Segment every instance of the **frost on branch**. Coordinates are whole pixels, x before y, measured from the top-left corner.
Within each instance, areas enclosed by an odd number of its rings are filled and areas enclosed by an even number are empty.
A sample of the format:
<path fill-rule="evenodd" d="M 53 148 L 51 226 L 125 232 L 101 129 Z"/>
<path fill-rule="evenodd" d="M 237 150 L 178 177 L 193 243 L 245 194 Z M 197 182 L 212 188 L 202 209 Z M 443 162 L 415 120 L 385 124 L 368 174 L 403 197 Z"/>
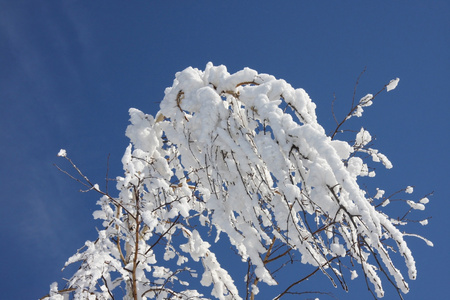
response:
<path fill-rule="evenodd" d="M 370 199 L 358 183 L 359 176 L 375 176 L 365 160 L 366 156 L 388 168 L 393 167 L 386 156 L 369 147 L 372 137 L 365 128 L 358 131 L 354 144 L 334 139 L 339 127 L 352 116 L 361 116 L 364 107 L 371 106 L 375 96 L 369 94 L 360 100 L 332 135 L 328 136 L 317 120 L 314 104 L 303 89 L 295 89 L 283 80 L 247 68 L 231 75 L 224 66 L 213 66 L 210 62 L 203 71 L 191 67 L 177 73 L 172 87 L 167 88 L 156 119 L 136 109 L 130 109 L 130 124 L 125 132 L 131 142 L 122 159 L 125 175 L 117 178 L 118 198 L 101 191 L 77 170 L 90 186 L 103 195 L 98 202 L 101 208 L 93 216 L 104 221 L 96 242 L 89 242 L 66 263 L 81 262 L 81 267 L 68 282 L 68 287 L 78 298 L 93 294 L 99 299 L 111 299 L 120 286 L 126 291 L 126 299 L 197 299 L 215 297 L 221 299 L 240 299 L 245 296 L 253 298 L 261 287 L 257 284 L 277 285 L 274 270 L 294 257 L 320 271 L 335 285 L 347 289 L 343 270 L 349 267 L 352 280 L 359 269 L 370 283 L 377 297 L 384 297 L 381 275 L 386 276 L 399 292 L 408 293 L 408 285 L 399 269 L 395 267 L 391 257 L 393 248 L 404 258 L 410 280 L 416 278 L 415 261 L 398 227 L 407 222 L 395 222 L 378 208 L 389 201 L 381 189 Z M 239 292 L 227 270 L 220 265 L 220 257 L 211 251 L 210 231 L 227 238 L 243 261 L 248 263 L 247 290 Z M 425 202 L 407 202 L 411 208 L 421 210 Z M 205 287 L 201 292 L 188 286 L 194 282 Z M 289 285 L 276 299 L 287 293 L 295 285 Z M 354 261 L 360 266 L 352 267 Z"/>

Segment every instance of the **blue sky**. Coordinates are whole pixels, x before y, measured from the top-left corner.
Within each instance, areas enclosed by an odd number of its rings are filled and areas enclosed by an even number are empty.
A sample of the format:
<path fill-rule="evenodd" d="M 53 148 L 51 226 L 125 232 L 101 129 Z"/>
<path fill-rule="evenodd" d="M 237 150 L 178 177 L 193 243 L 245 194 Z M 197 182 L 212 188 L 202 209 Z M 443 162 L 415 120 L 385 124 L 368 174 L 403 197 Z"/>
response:
<path fill-rule="evenodd" d="M 363 69 L 368 67 L 358 86 L 357 97 L 376 92 L 391 79 L 399 77 L 401 82 L 395 91 L 382 94 L 366 112 L 364 119 L 352 121 L 356 128 L 362 124 L 377 138 L 377 146 L 395 165 L 389 172 L 378 168 L 373 185 L 392 191 L 411 185 L 415 186 L 414 200 L 434 190 L 428 209 L 417 217 L 433 216 L 428 226 L 413 225 L 410 230 L 432 239 L 435 245 L 432 249 L 413 237 L 409 241 L 418 265 L 418 279 L 410 282 L 411 291 L 404 299 L 424 299 L 433 295 L 438 300 L 447 297 L 450 278 L 449 246 L 449 204 L 448 191 L 450 104 L 447 93 L 450 75 L 450 5 L 448 1 L 319 1 L 221 1 L 16 1 L 0 0 L 0 179 L 1 201 L 0 220 L 1 260 L 0 285 L 4 299 L 35 299 L 47 294 L 50 283 L 71 275 L 60 271 L 65 261 L 88 239 L 96 239 L 96 223 L 91 219 L 98 195 L 78 192 L 81 187 L 56 170 L 52 163 L 65 164 L 56 155 L 62 147 L 91 180 L 103 185 L 110 153 L 109 176 L 121 175 L 120 160 L 128 142 L 124 134 L 128 121 L 128 108 L 134 107 L 151 114 L 156 113 L 165 88 L 172 85 L 175 72 L 191 66 L 203 69 L 208 61 L 226 65 L 231 73 L 247 67 L 285 79 L 295 87 L 304 88 L 316 104 L 319 121 L 330 131 L 335 127 L 331 112 L 331 102 L 336 94 L 335 113 L 342 118 L 349 109 L 356 79 Z M 348 295 L 334 288 L 320 275 L 311 284 L 335 295 L 338 299 L 371 299 L 362 280 L 352 281 Z M 393 294 L 384 299 L 396 299 Z"/>

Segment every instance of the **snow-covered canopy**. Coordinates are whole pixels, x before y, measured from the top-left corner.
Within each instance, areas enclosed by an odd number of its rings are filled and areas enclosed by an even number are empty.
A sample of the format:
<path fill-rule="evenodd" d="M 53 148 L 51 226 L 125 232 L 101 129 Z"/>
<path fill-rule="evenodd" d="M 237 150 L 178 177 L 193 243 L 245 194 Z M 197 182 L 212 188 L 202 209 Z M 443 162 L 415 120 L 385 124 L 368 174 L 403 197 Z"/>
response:
<path fill-rule="evenodd" d="M 138 285 L 129 289 L 148 297 L 163 298 L 171 293 L 184 297 L 202 297 L 198 291 L 185 288 L 179 293 L 168 287 L 168 282 L 186 284 L 177 280 L 179 270 L 201 274 L 200 284 L 213 287 L 211 295 L 223 299 L 241 297 L 229 273 L 220 264 L 201 231 L 188 226 L 191 221 L 215 229 L 218 237 L 227 237 L 243 260 L 251 263 L 257 280 L 273 286 L 277 283 L 266 263 L 273 245 L 279 243 L 300 256 L 302 263 L 318 267 L 333 283 L 343 276 L 338 267 L 340 257 L 350 257 L 360 265 L 364 274 L 373 285 L 378 297 L 384 296 L 379 272 L 390 276 L 397 287 L 406 294 L 408 287 L 401 272 L 393 265 L 386 243 L 391 240 L 405 261 L 410 279 L 415 279 L 417 272 L 412 254 L 395 222 L 376 208 L 358 184 L 358 177 L 372 175 L 359 152 L 383 163 L 388 168 L 393 166 L 384 155 L 367 146 L 371 140 L 371 134 L 364 129 L 357 133 L 354 144 L 328 137 L 317 120 L 314 103 L 303 89 L 295 89 L 283 80 L 247 68 L 230 75 L 225 66 L 214 66 L 208 62 L 205 71 L 189 68 L 177 73 L 172 87 L 167 88 L 159 112 L 155 118 L 136 109 L 130 109 L 131 122 L 125 134 L 132 140 L 122 160 L 126 176 L 118 178 L 119 197 L 115 198 L 105 194 L 99 202 L 103 209 L 93 215 L 104 220 L 105 229 L 99 232 L 99 242 L 86 244 L 87 250 L 72 257 L 68 263 L 81 260 L 86 262 L 95 252 L 95 259 L 89 259 L 90 276 L 106 278 L 104 293 L 124 280 L 131 280 L 130 270 L 139 269 L 132 274 L 139 277 Z M 80 269 L 69 283 L 90 291 L 94 286 L 87 281 L 85 269 Z M 364 107 L 372 104 L 373 96 L 369 94 L 356 105 L 353 115 L 360 116 Z M 182 269 L 190 260 L 202 262 L 202 270 Z M 154 251 L 155 245 L 163 240 L 165 244 L 162 259 Z M 172 270 L 165 262 L 177 258 L 178 269 Z M 175 242 L 175 232 L 182 232 L 183 242 Z M 399 83 L 397 79 L 386 87 L 391 90 Z M 119 273 L 118 279 L 110 279 L 110 272 Z M 123 241 L 126 253 L 120 252 Z M 374 197 L 382 198 L 383 192 Z"/>

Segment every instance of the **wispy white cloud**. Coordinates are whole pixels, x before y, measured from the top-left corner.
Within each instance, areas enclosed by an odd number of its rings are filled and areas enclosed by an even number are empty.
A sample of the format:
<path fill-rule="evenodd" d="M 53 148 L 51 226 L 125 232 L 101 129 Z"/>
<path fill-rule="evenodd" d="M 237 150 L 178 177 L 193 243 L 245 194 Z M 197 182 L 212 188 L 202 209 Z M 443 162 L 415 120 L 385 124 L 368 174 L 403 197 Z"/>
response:
<path fill-rule="evenodd" d="M 61 243 L 65 218 L 73 212 L 67 210 L 65 205 L 52 205 L 58 201 L 71 201 L 62 198 L 62 192 L 58 190 L 56 185 L 50 181 L 52 163 L 45 154 L 54 143 L 58 133 L 62 134 L 70 124 L 70 118 L 64 112 L 68 93 L 76 93 L 83 88 L 83 55 L 89 42 L 89 29 L 81 24 L 65 4 L 41 2 L 32 2 L 25 5 L 13 1 L 8 5 L 0 6 L 0 42 L 2 46 L 1 55 L 8 58 L 0 70 L 0 96 L 3 104 L 0 121 L 1 159 L 5 161 L 0 177 L 8 176 L 7 181 L 3 180 L 0 183 L 4 205 L 2 214 L 14 215 L 14 222 L 9 225 L 17 244 L 32 245 L 33 249 L 67 257 L 67 253 L 62 253 L 64 247 Z M 17 171 L 11 172 L 4 170 L 6 166 Z M 16 201 L 10 205 L 4 201 Z"/>
<path fill-rule="evenodd" d="M 6 50 L 13 59 L 9 64 L 8 75 L 11 84 L 26 81 L 27 85 L 43 93 L 47 93 L 58 90 L 61 76 L 68 77 L 72 90 L 82 89 L 84 67 L 89 63 L 85 60 L 95 54 L 95 47 L 90 46 L 93 40 L 91 36 L 87 18 L 80 18 L 83 14 L 81 6 L 73 7 L 68 2 L 56 3 L 36 2 L 24 7 L 20 3 L 9 5 L 4 9 L 0 9 L 0 33 L 4 40 L 2 42 Z"/>
<path fill-rule="evenodd" d="M 40 54 L 33 40 L 33 35 L 28 32 L 29 14 L 26 10 L 17 9 L 13 4 L 6 9 L 0 9 L 0 30 L 1 34 L 4 38 L 3 45 L 12 59 L 8 64 L 7 70 L 1 72 L 9 72 L 6 77 L 10 81 L 6 84 L 9 89 L 14 88 L 14 83 L 18 86 L 25 79 L 31 82 L 38 82 L 40 86 L 44 85 L 44 88 L 48 86 L 48 74 L 45 74 L 45 68 Z"/>

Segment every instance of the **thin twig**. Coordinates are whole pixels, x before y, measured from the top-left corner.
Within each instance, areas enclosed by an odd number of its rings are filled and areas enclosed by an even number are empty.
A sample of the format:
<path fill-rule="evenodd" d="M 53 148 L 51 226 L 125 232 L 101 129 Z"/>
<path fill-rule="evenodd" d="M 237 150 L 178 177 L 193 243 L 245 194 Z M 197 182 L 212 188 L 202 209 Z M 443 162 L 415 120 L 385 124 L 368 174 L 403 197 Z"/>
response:
<path fill-rule="evenodd" d="M 367 67 L 365 66 L 363 70 L 359 75 L 356 81 L 354 88 L 352 100 L 352 107 L 351 105 L 352 109 L 354 107 L 354 103 L 356 94 L 357 86 L 359 85 L 359 81 L 362 76 L 365 72 Z"/>

